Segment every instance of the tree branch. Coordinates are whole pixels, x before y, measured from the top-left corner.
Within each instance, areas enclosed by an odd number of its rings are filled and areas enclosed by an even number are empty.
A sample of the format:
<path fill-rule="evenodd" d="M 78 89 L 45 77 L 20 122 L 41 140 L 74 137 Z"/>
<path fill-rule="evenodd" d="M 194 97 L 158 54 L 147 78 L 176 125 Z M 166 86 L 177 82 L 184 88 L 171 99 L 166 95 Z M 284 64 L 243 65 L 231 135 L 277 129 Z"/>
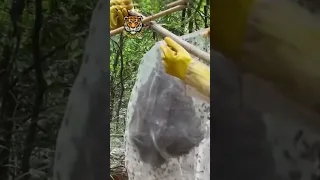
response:
<path fill-rule="evenodd" d="M 25 149 L 23 153 L 22 168 L 22 173 L 27 173 L 29 170 L 29 161 L 32 151 L 34 147 L 34 141 L 36 136 L 37 130 L 37 122 L 39 113 L 43 103 L 43 95 L 45 91 L 46 87 L 46 84 L 41 67 L 40 50 L 40 45 L 39 41 L 40 33 L 42 26 L 43 17 L 42 14 L 42 0 L 35 0 L 35 19 L 33 37 L 33 57 L 35 69 L 36 81 L 36 92 L 35 96 L 33 109 L 31 115 L 31 122 L 27 136 L 25 142 Z M 29 175 L 24 177 L 25 180 L 29 179 Z"/>
<path fill-rule="evenodd" d="M 123 72 L 124 67 L 123 58 L 123 52 L 121 52 L 120 57 L 120 78 L 121 86 L 120 97 L 119 101 L 118 106 L 116 117 L 119 117 L 121 108 L 122 102 L 124 91 L 124 87 Z M 121 50 L 123 49 L 124 41 L 123 36 L 121 33 L 120 40 L 120 48 Z"/>
<path fill-rule="evenodd" d="M 11 89 L 18 83 L 19 79 L 19 78 L 24 76 L 30 72 L 35 68 L 35 63 L 32 64 L 32 65 L 22 71 L 18 76 L 18 77 L 13 80 L 10 86 L 10 90 Z M 40 61 L 41 63 L 45 61 L 48 58 L 54 55 L 58 50 L 62 49 L 66 45 L 68 41 L 65 41 L 65 42 L 51 50 L 51 51 L 42 57 L 41 57 Z"/>

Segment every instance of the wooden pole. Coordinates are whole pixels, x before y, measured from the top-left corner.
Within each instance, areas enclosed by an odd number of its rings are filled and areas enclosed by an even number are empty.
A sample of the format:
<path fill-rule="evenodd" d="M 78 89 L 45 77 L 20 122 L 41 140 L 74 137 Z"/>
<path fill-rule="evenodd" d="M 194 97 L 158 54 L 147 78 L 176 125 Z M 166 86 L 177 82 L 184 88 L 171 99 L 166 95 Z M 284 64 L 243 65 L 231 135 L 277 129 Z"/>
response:
<path fill-rule="evenodd" d="M 186 8 L 188 6 L 184 5 L 178 5 L 178 6 L 162 11 L 156 14 L 152 15 L 148 17 L 144 17 L 144 20 L 143 18 L 142 23 L 147 23 L 158 18 L 175 12 Z M 114 30 L 110 31 L 110 36 L 113 36 L 120 33 L 124 30 L 124 27 L 123 26 Z"/>
<path fill-rule="evenodd" d="M 189 0 L 179 0 L 174 2 L 173 2 L 166 5 L 167 8 L 169 8 L 179 5 L 187 5 L 188 1 Z"/>
<path fill-rule="evenodd" d="M 197 57 L 198 57 L 203 60 L 204 60 L 209 63 L 210 61 L 210 54 L 199 49 L 195 46 L 185 41 L 178 36 L 171 32 L 159 25 L 154 22 L 149 22 L 151 28 L 164 38 L 165 37 L 169 37 L 175 41 L 179 44 L 190 53 Z M 140 16 L 144 17 L 143 15 L 133 11 L 129 11 L 129 13 L 136 16 Z"/>

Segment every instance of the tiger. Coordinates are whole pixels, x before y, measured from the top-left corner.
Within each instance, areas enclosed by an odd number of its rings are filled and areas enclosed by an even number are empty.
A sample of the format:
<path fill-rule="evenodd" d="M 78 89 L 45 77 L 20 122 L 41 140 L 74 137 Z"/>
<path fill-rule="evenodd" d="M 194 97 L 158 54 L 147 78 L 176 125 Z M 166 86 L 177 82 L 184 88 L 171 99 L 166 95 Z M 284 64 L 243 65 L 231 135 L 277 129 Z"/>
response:
<path fill-rule="evenodd" d="M 124 17 L 124 27 L 126 31 L 133 35 L 134 35 L 142 30 L 143 25 L 142 22 L 142 16 L 128 16 Z"/>

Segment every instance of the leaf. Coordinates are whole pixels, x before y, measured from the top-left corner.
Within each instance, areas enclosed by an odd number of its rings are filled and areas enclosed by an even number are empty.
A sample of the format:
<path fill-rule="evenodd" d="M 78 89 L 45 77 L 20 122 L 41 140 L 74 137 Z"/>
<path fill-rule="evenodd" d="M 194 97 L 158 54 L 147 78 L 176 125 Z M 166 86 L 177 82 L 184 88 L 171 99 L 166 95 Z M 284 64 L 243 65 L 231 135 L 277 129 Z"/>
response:
<path fill-rule="evenodd" d="M 30 171 L 29 171 L 32 177 L 35 178 L 41 178 L 46 176 L 46 173 L 40 170 L 34 169 L 30 169 Z"/>
<path fill-rule="evenodd" d="M 8 148 L 4 146 L 0 145 L 0 149 L 4 149 L 8 150 Z"/>
<path fill-rule="evenodd" d="M 80 50 L 76 50 L 76 51 L 72 53 L 71 58 L 72 59 L 76 59 L 82 55 L 82 51 Z"/>
<path fill-rule="evenodd" d="M 73 41 L 70 48 L 72 49 L 70 50 L 75 50 L 79 43 L 77 38 L 76 40 Z"/>

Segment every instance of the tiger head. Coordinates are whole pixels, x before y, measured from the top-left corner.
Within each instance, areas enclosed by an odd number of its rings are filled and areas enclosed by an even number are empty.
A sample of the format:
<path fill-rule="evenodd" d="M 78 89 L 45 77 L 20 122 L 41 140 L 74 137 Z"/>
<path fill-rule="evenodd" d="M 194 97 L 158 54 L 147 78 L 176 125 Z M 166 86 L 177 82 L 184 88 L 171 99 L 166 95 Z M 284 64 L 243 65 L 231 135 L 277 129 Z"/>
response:
<path fill-rule="evenodd" d="M 135 33 L 140 32 L 143 26 L 142 21 L 142 16 L 128 16 L 124 17 L 124 26 L 126 31 L 131 33 L 132 34 L 137 34 Z"/>

